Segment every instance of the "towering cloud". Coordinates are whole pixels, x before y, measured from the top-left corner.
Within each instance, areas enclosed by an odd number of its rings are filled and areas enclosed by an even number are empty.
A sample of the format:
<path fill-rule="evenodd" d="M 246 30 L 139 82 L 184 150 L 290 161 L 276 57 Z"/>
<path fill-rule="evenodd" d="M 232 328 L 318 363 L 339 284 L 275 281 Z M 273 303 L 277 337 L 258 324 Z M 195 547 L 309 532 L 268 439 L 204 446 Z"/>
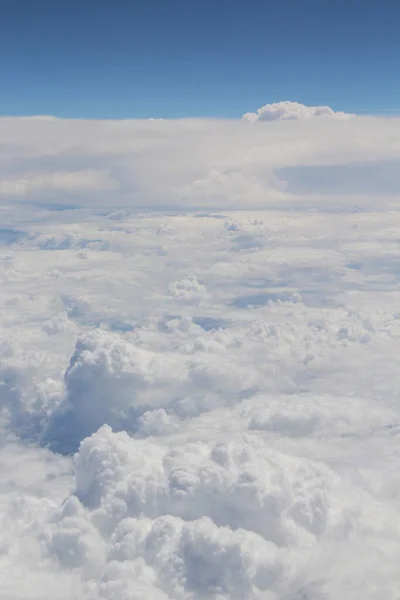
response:
<path fill-rule="evenodd" d="M 255 112 L 248 112 L 243 115 L 242 119 L 249 122 L 264 121 L 289 120 L 298 120 L 309 119 L 319 117 L 338 119 L 349 119 L 355 115 L 334 110 L 327 106 L 307 106 L 298 102 L 284 101 L 265 105 L 261 107 Z"/>

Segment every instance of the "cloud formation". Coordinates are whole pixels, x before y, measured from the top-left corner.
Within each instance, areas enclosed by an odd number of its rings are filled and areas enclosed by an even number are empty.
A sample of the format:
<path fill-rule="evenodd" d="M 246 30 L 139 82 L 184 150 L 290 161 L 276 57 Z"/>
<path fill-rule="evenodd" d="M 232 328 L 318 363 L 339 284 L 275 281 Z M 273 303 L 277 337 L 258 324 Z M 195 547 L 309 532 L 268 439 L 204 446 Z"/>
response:
<path fill-rule="evenodd" d="M 0 172 L 5 186 L 0 199 L 0 594 L 9 600 L 244 600 L 355 600 L 398 599 L 399 495 L 399 387 L 400 317 L 398 303 L 398 250 L 400 219 L 397 202 L 398 121 L 358 118 L 333 122 L 329 119 L 283 120 L 264 127 L 220 121 L 66 122 L 56 119 L 5 119 L 0 122 L 2 137 Z M 17 197 L 8 186 L 19 179 L 30 182 Z M 391 175 L 391 185 L 377 186 Z"/>
<path fill-rule="evenodd" d="M 354 117 L 354 114 L 339 111 L 335 111 L 328 106 L 307 106 L 297 102 L 287 101 L 280 101 L 282 102 L 273 103 L 262 106 L 255 112 L 248 112 L 243 115 L 243 120 L 253 123 L 259 121 L 294 120 L 305 120 L 317 117 L 336 119 L 348 119 Z"/>
<path fill-rule="evenodd" d="M 0 199 L 7 205 L 7 199 L 49 206 L 113 209 L 178 209 L 182 210 L 219 209 L 256 209 L 286 202 L 290 205 L 311 195 L 330 201 L 330 185 L 318 185 L 318 171 L 305 195 L 300 172 L 296 180 L 286 180 L 286 173 L 295 168 L 302 170 L 330 168 L 345 169 L 346 185 L 341 192 L 343 203 L 351 196 L 369 195 L 362 183 L 360 172 L 363 168 L 382 186 L 382 169 L 388 164 L 392 165 L 391 185 L 384 186 L 383 195 L 393 195 L 393 181 L 400 158 L 399 137 L 400 120 L 359 117 L 351 119 L 322 118 L 288 119 L 292 115 L 311 115 L 326 111 L 284 103 L 260 112 L 260 118 L 282 116 L 270 127 L 250 127 L 243 121 L 196 120 L 168 121 L 80 121 L 57 119 L 0 118 L 0 132 L 3 149 L 0 164 Z"/>

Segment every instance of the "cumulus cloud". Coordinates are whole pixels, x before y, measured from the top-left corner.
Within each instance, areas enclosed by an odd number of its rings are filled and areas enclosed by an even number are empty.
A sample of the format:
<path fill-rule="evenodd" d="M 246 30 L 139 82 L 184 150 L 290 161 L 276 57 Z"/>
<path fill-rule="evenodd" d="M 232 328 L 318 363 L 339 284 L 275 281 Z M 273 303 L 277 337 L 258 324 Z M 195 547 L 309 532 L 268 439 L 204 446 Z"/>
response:
<path fill-rule="evenodd" d="M 348 119 L 356 115 L 339 111 L 335 111 L 328 106 L 307 106 L 298 102 L 284 101 L 265 105 L 261 107 L 255 112 L 248 112 L 243 115 L 242 119 L 249 122 L 264 121 L 289 120 L 303 120 L 318 117 L 338 119 Z"/>
<path fill-rule="evenodd" d="M 357 117 L 353 119 L 283 119 L 267 127 L 249 127 L 247 122 L 201 121 L 68 122 L 61 119 L 0 119 L 1 139 L 0 171 L 5 191 L 0 198 L 0 590 L 6 600 L 112 600 L 243 600 L 369 600 L 398 598 L 399 493 L 399 386 L 400 316 L 398 304 L 398 248 L 400 219 L 397 203 L 398 121 Z M 29 182 L 17 196 L 11 182 Z M 379 185 L 391 175 L 391 185 Z"/>
<path fill-rule="evenodd" d="M 201 301 L 207 294 L 205 286 L 198 282 L 197 278 L 193 275 L 189 275 L 188 277 L 183 280 L 175 282 L 170 285 L 169 290 L 172 296 L 180 301 L 192 303 L 193 302 L 197 303 Z"/>

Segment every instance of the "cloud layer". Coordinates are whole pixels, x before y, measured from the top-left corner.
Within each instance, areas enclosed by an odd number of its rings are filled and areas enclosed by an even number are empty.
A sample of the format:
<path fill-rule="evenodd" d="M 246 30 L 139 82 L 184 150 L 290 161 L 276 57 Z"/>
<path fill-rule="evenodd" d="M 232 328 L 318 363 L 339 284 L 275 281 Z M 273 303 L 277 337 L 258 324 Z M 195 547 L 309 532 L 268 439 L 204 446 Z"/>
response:
<path fill-rule="evenodd" d="M 399 388 L 400 314 L 398 304 L 398 252 L 400 217 L 397 202 L 398 121 L 353 118 L 349 120 L 309 119 L 249 127 L 247 123 L 209 121 L 149 122 L 66 122 L 55 119 L 3 119 L 0 167 L 2 175 L 0 246 L 0 598 L 31 600 L 300 600 L 397 600 L 400 593 L 398 573 L 399 522 Z M 392 184 L 365 192 L 364 171 L 392 174 Z M 330 185 L 327 173 L 332 167 L 341 179 L 341 187 Z M 16 194 L 9 182 L 28 182 Z"/>
<path fill-rule="evenodd" d="M 393 181 L 398 181 L 397 168 L 400 157 L 399 136 L 400 120 L 359 117 L 351 119 L 323 118 L 287 119 L 291 115 L 315 115 L 325 111 L 281 102 L 261 110 L 259 119 L 276 116 L 284 117 L 264 127 L 249 127 L 245 121 L 194 120 L 172 121 L 82 121 L 0 118 L 2 149 L 0 165 L 0 196 L 6 205 L 8 197 L 16 202 L 33 202 L 46 207 L 51 206 L 103 208 L 176 209 L 256 209 L 313 199 L 318 195 L 318 207 L 323 199 L 327 204 L 333 184 L 319 186 L 317 176 L 304 194 L 301 177 L 303 169 L 306 177 L 309 169 L 346 169 L 347 186 L 341 192 L 342 199 L 333 202 L 358 201 L 356 196 L 363 196 L 365 203 L 376 189 L 369 193 L 363 186 L 359 171 L 363 169 L 383 187 L 380 196 L 393 195 Z M 390 183 L 386 186 L 380 175 L 386 164 L 393 165 Z M 292 168 L 300 169 L 299 185 L 285 175 Z"/>

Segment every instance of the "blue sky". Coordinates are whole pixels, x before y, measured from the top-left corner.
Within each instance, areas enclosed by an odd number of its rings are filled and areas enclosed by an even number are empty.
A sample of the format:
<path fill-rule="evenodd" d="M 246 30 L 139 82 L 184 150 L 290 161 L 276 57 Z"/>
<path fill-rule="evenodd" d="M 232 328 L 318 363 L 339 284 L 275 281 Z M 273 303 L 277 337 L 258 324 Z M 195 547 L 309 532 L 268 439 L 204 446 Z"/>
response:
<path fill-rule="evenodd" d="M 329 104 L 333 109 L 356 112 L 397 112 L 400 107 L 400 85 L 397 77 L 400 58 L 399 24 L 400 20 L 400 3 L 396 0 L 384 0 L 380 3 L 368 0 L 287 0 L 283 3 L 257 0 L 240 1 L 236 0 L 148 0 L 141 2 L 133 0 L 51 0 L 2 0 L 0 19 L 0 68 L 1 76 L 0 115 L 41 114 L 84 118 L 169 117 L 206 116 L 235 117 L 270 102 L 293 100 L 308 104 Z"/>

